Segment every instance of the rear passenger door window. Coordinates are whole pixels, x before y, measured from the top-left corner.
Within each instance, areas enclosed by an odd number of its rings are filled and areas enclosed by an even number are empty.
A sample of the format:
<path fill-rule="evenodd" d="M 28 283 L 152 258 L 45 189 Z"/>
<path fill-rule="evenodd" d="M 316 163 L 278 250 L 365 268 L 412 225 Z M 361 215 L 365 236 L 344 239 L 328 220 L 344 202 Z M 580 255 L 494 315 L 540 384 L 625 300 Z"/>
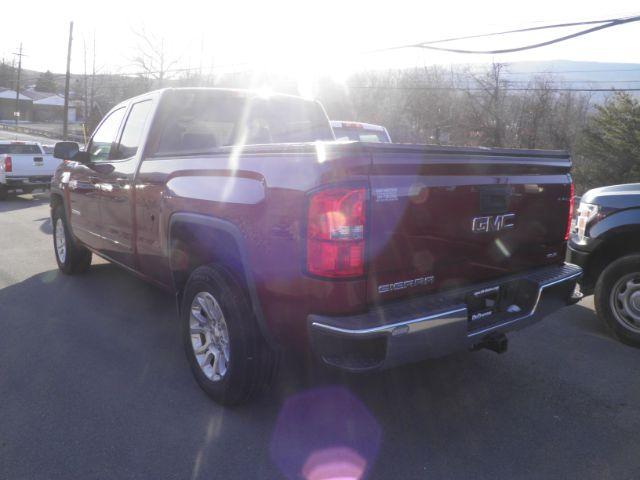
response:
<path fill-rule="evenodd" d="M 152 104 L 152 100 L 145 100 L 132 105 L 130 112 L 128 116 L 116 151 L 113 157 L 115 159 L 127 159 L 135 156 L 142 142 L 145 129 L 151 110 Z"/>

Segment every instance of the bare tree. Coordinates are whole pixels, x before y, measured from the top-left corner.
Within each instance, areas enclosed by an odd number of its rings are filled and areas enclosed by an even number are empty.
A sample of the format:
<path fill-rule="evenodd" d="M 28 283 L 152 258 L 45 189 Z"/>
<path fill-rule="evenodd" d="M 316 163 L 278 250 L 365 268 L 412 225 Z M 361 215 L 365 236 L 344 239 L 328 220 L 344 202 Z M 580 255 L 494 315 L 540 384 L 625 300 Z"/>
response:
<path fill-rule="evenodd" d="M 169 56 L 165 48 L 165 42 L 164 37 L 159 37 L 153 34 L 148 33 L 143 27 L 140 31 L 133 31 L 138 38 L 137 55 L 131 59 L 141 70 L 144 77 L 157 81 L 158 87 L 162 87 L 165 80 L 171 76 L 170 71 L 178 62 L 177 58 Z"/>
<path fill-rule="evenodd" d="M 472 124 L 476 126 L 480 135 L 480 142 L 488 146 L 500 147 L 505 145 L 506 135 L 508 126 L 506 109 L 507 103 L 507 93 L 508 83 L 502 74 L 505 64 L 493 63 L 483 75 L 471 75 L 473 82 L 472 87 L 480 91 L 471 90 L 467 91 Z"/>

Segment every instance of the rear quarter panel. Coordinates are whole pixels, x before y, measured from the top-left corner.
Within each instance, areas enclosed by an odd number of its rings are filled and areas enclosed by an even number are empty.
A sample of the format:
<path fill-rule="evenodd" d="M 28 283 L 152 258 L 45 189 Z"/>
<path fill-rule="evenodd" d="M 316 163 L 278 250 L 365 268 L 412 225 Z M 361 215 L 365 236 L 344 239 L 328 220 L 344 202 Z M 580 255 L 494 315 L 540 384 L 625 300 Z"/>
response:
<path fill-rule="evenodd" d="M 286 149 L 248 147 L 241 152 L 229 150 L 207 156 L 148 158 L 141 164 L 136 185 L 136 214 L 138 229 L 138 253 L 142 261 L 155 271 L 150 273 L 166 282 L 170 274 L 168 248 L 170 218 L 176 212 L 187 212 L 205 215 L 225 220 L 235 225 L 241 233 L 248 258 L 248 264 L 268 327 L 279 337 L 303 344 L 306 333 L 306 317 L 308 313 L 345 314 L 362 312 L 366 306 L 365 280 L 321 281 L 305 275 L 303 262 L 305 245 L 304 234 L 307 199 L 308 192 L 319 186 L 345 180 L 366 182 L 370 162 L 367 154 L 358 148 L 335 154 L 331 147 L 298 146 Z"/>

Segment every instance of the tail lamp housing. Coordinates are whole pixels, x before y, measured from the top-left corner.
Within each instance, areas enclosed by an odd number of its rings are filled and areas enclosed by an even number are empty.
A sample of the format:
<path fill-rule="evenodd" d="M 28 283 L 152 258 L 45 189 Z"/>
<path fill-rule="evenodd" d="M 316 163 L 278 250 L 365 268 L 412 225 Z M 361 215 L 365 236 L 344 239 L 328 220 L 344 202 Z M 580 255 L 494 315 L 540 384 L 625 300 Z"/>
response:
<path fill-rule="evenodd" d="M 353 278 L 364 275 L 365 259 L 365 238 L 366 204 L 367 191 L 365 187 L 337 186 L 314 192 L 309 199 L 307 218 L 306 245 L 306 269 L 309 274 L 320 277 L 336 279 Z"/>
<path fill-rule="evenodd" d="M 568 215 L 565 233 L 564 240 L 567 241 L 570 235 L 572 224 L 574 205 L 575 200 L 574 197 L 574 186 L 573 182 L 570 183 L 569 202 L 569 206 Z"/>
<path fill-rule="evenodd" d="M 3 168 L 4 172 L 12 172 L 12 160 L 11 156 L 5 156 L 3 162 Z"/>

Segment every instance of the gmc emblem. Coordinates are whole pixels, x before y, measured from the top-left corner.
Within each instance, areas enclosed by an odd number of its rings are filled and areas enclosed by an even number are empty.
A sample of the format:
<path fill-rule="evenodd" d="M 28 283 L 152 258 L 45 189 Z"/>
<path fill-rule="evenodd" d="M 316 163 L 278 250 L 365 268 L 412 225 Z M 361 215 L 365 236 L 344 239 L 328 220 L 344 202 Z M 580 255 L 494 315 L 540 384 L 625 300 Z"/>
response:
<path fill-rule="evenodd" d="M 515 214 L 510 213 L 500 215 L 477 217 L 473 218 L 472 225 L 472 231 L 477 233 L 499 231 L 513 228 L 514 226 Z"/>

